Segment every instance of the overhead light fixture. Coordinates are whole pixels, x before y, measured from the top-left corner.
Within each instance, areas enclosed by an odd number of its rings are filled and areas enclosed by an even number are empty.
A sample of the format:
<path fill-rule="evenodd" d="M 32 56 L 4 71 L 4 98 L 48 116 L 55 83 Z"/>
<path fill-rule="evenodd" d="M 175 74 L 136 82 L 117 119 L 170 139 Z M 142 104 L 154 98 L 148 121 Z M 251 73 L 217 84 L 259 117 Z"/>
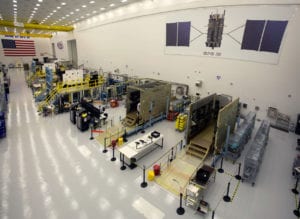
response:
<path fill-rule="evenodd" d="M 88 3 L 93 4 L 95 3 L 95 1 L 91 1 Z"/>
<path fill-rule="evenodd" d="M 81 16 L 81 18 L 84 18 L 84 16 Z"/>
<path fill-rule="evenodd" d="M 13 0 L 13 3 L 17 3 L 17 0 Z"/>
<path fill-rule="evenodd" d="M 36 6 L 39 7 L 41 5 L 37 3 Z"/>
<path fill-rule="evenodd" d="M 116 5 L 113 3 L 109 5 L 111 6 L 109 7 L 114 7 Z"/>
<path fill-rule="evenodd" d="M 35 12 L 37 11 L 32 11 L 33 14 L 37 13 Z"/>
<path fill-rule="evenodd" d="M 43 2 L 43 0 L 38 0 L 38 2 Z"/>
<path fill-rule="evenodd" d="M 61 7 L 59 6 L 57 6 L 57 9 L 61 9 Z"/>
<path fill-rule="evenodd" d="M 66 17 L 69 17 L 71 15 L 67 14 Z"/>
<path fill-rule="evenodd" d="M 121 0 L 121 3 L 123 3 L 127 2 L 127 0 Z"/>
<path fill-rule="evenodd" d="M 101 11 L 102 9 L 102 11 L 106 9 L 104 8 L 100 8 Z"/>
<path fill-rule="evenodd" d="M 49 14 L 47 17 L 48 18 L 50 18 Z"/>
<path fill-rule="evenodd" d="M 77 12 L 81 10 L 79 9 L 74 10 L 77 11 Z"/>
<path fill-rule="evenodd" d="M 57 10 L 53 10 L 53 13 L 57 12 Z"/>
<path fill-rule="evenodd" d="M 38 8 L 34 8 L 34 10 L 38 10 Z"/>
<path fill-rule="evenodd" d="M 18 9 L 16 8 L 12 9 L 15 11 Z"/>
<path fill-rule="evenodd" d="M 54 13 L 50 13 L 51 17 L 53 14 Z"/>
<path fill-rule="evenodd" d="M 63 6 L 67 4 L 64 2 L 62 2 L 61 5 L 63 5 Z"/>
<path fill-rule="evenodd" d="M 75 12 L 70 12 L 71 15 L 75 14 L 73 13 Z"/>
<path fill-rule="evenodd" d="M 17 7 L 17 4 L 13 4 L 13 7 Z"/>
<path fill-rule="evenodd" d="M 83 8 L 88 7 L 86 5 L 82 5 Z"/>
<path fill-rule="evenodd" d="M 98 12 L 96 11 L 91 12 L 94 14 Z"/>

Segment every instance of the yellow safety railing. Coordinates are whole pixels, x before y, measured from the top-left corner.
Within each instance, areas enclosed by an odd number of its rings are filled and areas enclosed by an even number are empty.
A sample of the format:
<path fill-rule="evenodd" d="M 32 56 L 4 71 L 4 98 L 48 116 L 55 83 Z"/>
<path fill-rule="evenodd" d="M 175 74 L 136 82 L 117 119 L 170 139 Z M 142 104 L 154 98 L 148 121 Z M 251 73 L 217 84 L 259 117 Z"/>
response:
<path fill-rule="evenodd" d="M 65 83 L 61 82 L 57 83 L 56 87 L 51 90 L 51 91 L 44 101 L 40 103 L 38 107 L 38 111 L 41 111 L 43 108 L 44 107 L 48 105 L 53 101 L 57 94 L 67 93 L 71 93 L 86 90 L 96 88 L 102 86 L 102 85 L 104 82 L 104 80 L 102 76 L 98 76 L 98 81 L 80 80 L 76 80 Z"/>

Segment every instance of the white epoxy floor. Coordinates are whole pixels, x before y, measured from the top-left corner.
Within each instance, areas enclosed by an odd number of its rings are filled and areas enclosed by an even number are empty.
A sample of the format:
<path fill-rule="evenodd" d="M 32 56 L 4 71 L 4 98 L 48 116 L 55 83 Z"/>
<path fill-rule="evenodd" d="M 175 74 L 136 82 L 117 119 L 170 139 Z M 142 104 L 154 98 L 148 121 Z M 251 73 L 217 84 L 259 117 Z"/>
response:
<path fill-rule="evenodd" d="M 151 181 L 145 189 L 139 187 L 142 180 L 142 173 L 140 169 L 120 171 L 120 161 L 110 162 L 111 150 L 107 154 L 102 153 L 102 147 L 95 140 L 89 141 L 89 132 L 82 133 L 70 122 L 68 113 L 50 117 L 42 117 L 37 114 L 31 91 L 26 85 L 23 70 L 10 70 L 11 83 L 9 99 L 9 112 L 7 116 L 7 137 L 0 140 L 0 219 L 42 218 L 59 219 L 73 218 L 142 219 L 211 218 L 211 213 L 205 217 L 185 207 L 186 213 L 182 216 L 177 216 L 176 211 L 180 200 Z M 210 185 L 204 196 L 216 211 L 214 219 L 292 219 L 297 217 L 292 213 L 296 206 L 296 197 L 290 191 L 295 182 L 291 173 L 292 162 L 296 153 L 295 149 L 297 136 L 293 134 L 271 129 L 269 142 L 255 187 L 245 183 L 239 183 L 228 174 L 217 174 L 216 182 Z M 151 128 L 163 132 L 165 139 L 165 147 L 163 151 L 172 146 L 182 138 L 182 134 L 174 131 L 174 124 L 167 122 L 162 122 Z M 226 203 L 221 200 L 230 179 L 233 191 L 229 192 L 234 196 L 232 203 Z M 224 160 L 224 168 L 226 172 L 235 175 L 237 166 Z M 159 156 L 160 152 L 156 150 L 151 156 Z M 115 112 L 111 111 L 111 115 L 118 114 Z M 148 156 L 145 161 L 149 160 Z"/>

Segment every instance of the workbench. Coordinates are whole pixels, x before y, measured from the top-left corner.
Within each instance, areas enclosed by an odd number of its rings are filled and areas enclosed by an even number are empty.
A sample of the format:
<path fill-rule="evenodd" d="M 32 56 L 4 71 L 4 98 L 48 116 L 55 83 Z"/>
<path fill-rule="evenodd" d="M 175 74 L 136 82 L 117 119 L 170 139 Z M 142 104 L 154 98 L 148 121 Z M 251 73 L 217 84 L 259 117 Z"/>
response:
<path fill-rule="evenodd" d="M 154 150 L 155 149 L 159 147 L 163 148 L 163 135 L 156 131 L 154 131 L 148 133 L 137 139 L 124 145 L 124 146 L 119 149 L 121 160 L 122 161 L 131 168 L 137 167 L 136 166 L 135 162 Z"/>

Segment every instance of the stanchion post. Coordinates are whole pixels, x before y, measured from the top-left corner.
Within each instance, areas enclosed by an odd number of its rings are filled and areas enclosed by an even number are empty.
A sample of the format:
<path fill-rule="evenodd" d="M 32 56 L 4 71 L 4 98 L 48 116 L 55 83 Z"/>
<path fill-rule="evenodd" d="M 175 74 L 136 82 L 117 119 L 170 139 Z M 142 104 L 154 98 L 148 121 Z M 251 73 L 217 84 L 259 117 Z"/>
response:
<path fill-rule="evenodd" d="M 112 156 L 111 161 L 116 161 L 115 153 L 116 141 L 114 140 L 112 140 Z"/>
<path fill-rule="evenodd" d="M 106 138 L 104 138 L 104 146 L 103 153 L 107 153 L 106 140 Z"/>
<path fill-rule="evenodd" d="M 93 140 L 94 139 L 93 134 L 93 126 L 94 125 L 90 124 L 90 138 L 88 139 Z"/>
<path fill-rule="evenodd" d="M 182 201 L 183 195 L 181 191 L 180 193 L 180 201 L 179 206 L 176 211 L 178 215 L 183 215 L 185 212 L 185 210 L 182 206 Z"/>
<path fill-rule="evenodd" d="M 237 180 L 241 180 L 243 178 L 240 176 L 241 164 L 240 162 L 239 164 L 238 169 L 238 173 L 239 174 L 235 175 L 235 177 Z"/>
<path fill-rule="evenodd" d="M 226 195 L 223 197 L 223 200 L 226 202 L 230 202 L 231 200 L 230 196 L 229 195 L 230 186 L 230 182 L 228 182 L 227 191 Z"/>
<path fill-rule="evenodd" d="M 215 211 L 212 211 L 212 219 L 214 219 Z"/>
<path fill-rule="evenodd" d="M 146 169 L 145 171 L 145 166 L 143 166 L 143 182 L 141 183 L 141 187 L 144 188 L 146 188 L 148 184 L 147 183 L 145 180 L 145 173 Z"/>
<path fill-rule="evenodd" d="M 293 193 L 295 194 L 299 194 L 298 189 L 297 191 L 298 183 L 299 179 L 297 177 L 296 181 L 295 186 L 292 190 Z"/>
<path fill-rule="evenodd" d="M 300 215 L 300 199 L 299 197 L 298 205 L 297 209 L 296 209 L 293 211 L 294 215 L 298 217 L 299 219 Z"/>
<path fill-rule="evenodd" d="M 120 168 L 122 171 L 126 169 L 124 158 L 125 155 L 122 153 L 120 153 L 120 158 L 122 162 L 122 166 Z"/>
<path fill-rule="evenodd" d="M 220 168 L 218 170 L 219 173 L 224 173 L 223 164 L 223 156 L 221 157 Z"/>

